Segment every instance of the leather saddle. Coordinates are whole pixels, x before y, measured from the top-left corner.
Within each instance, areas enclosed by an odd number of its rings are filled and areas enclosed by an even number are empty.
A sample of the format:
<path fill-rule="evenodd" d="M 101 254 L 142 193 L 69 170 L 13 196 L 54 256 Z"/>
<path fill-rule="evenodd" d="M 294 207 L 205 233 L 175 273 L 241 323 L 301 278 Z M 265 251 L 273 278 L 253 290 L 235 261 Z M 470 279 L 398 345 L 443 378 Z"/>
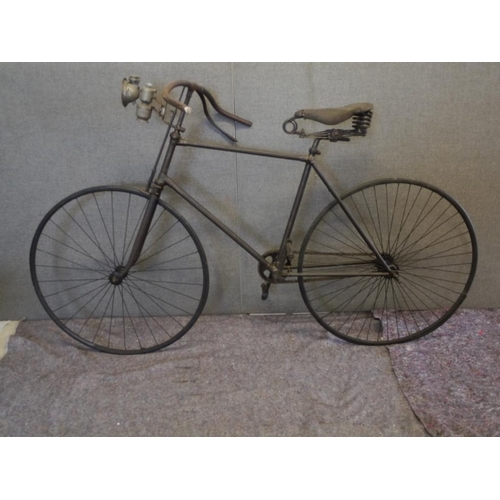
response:
<path fill-rule="evenodd" d="M 351 104 L 343 107 L 337 108 L 307 109 L 297 111 L 294 115 L 295 118 L 300 118 L 312 120 L 327 125 L 336 125 L 345 121 L 356 115 L 366 113 L 374 108 L 372 103 L 357 103 L 355 104 Z"/>

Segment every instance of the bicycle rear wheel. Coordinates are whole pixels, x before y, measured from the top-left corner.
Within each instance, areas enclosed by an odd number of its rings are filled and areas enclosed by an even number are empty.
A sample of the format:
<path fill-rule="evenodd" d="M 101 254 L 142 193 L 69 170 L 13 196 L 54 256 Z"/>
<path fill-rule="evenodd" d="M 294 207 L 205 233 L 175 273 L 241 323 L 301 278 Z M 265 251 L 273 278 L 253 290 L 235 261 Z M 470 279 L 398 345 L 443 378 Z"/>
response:
<path fill-rule="evenodd" d="M 140 191 L 126 188 L 104 186 L 84 190 L 67 197 L 50 210 L 38 227 L 31 246 L 30 259 L 31 276 L 37 294 L 45 310 L 61 329 L 77 340 L 94 349 L 115 354 L 132 354 L 152 352 L 172 344 L 189 330 L 202 312 L 208 295 L 208 268 L 205 253 L 197 236 L 185 220 L 160 199 L 140 256 L 124 280 L 118 284 L 111 283 L 111 275 L 127 262 L 148 201 L 148 195 Z"/>
<path fill-rule="evenodd" d="M 336 201 L 327 206 L 313 223 L 305 237 L 299 257 L 299 272 L 312 272 L 318 275 L 312 279 L 299 278 L 300 291 L 307 307 L 318 322 L 334 335 L 351 342 L 369 345 L 393 344 L 414 340 L 435 330 L 453 314 L 465 298 L 474 278 L 477 265 L 477 242 L 471 221 L 459 204 L 444 192 L 423 182 L 395 179 L 375 181 L 358 187 L 344 196 L 342 200 L 363 231 L 387 262 L 397 272 L 395 277 L 380 276 L 384 270 Z M 321 277 L 322 272 L 346 273 L 341 277 Z"/>

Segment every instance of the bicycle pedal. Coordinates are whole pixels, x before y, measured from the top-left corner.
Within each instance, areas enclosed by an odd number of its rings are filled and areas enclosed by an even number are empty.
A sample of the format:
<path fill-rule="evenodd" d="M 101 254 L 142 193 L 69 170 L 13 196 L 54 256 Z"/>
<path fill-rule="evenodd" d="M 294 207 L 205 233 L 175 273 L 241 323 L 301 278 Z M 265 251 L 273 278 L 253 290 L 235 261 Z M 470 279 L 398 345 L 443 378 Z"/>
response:
<path fill-rule="evenodd" d="M 270 283 L 265 282 L 261 284 L 262 291 L 261 298 L 263 300 L 267 300 L 269 294 L 269 290 L 271 283 Z"/>

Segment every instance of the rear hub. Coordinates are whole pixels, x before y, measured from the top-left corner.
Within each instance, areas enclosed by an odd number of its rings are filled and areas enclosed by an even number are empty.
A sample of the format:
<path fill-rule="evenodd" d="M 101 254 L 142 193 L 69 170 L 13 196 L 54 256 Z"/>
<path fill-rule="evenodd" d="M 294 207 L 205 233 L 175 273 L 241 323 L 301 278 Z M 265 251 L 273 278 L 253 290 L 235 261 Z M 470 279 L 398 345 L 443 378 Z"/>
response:
<path fill-rule="evenodd" d="M 399 274 L 399 268 L 394 259 L 392 255 L 386 253 L 382 253 L 381 256 L 387 264 L 389 268 L 393 273 L 387 277 L 388 279 L 397 278 Z M 375 267 L 378 272 L 386 272 L 386 269 L 379 261 L 375 262 Z"/>

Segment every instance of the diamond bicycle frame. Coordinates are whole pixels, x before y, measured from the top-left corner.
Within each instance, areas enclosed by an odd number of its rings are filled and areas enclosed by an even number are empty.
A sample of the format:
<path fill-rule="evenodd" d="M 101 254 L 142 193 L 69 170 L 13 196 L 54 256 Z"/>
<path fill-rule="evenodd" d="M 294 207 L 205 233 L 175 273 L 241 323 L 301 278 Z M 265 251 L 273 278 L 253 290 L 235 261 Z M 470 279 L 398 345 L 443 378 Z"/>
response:
<path fill-rule="evenodd" d="M 37 227 L 30 249 L 30 272 L 35 291 L 45 311 L 64 332 L 88 347 L 115 354 L 142 354 L 166 347 L 177 341 L 195 324 L 207 302 L 210 280 L 208 259 L 196 232 L 179 212 L 159 198 L 166 187 L 179 195 L 256 260 L 258 275 L 263 278 L 261 300 L 267 300 L 272 284 L 297 283 L 304 304 L 318 324 L 338 338 L 361 345 L 389 345 L 415 340 L 437 329 L 453 315 L 466 298 L 477 268 L 478 246 L 472 222 L 460 204 L 445 192 L 424 182 L 390 178 L 364 183 L 339 196 L 315 163 L 321 141 L 347 141 L 354 137 L 365 136 L 371 123 L 373 105 L 365 102 L 336 108 L 301 109 L 282 124 L 284 132 L 311 139 L 310 149 L 302 155 L 236 146 L 236 124 L 232 136 L 211 118 L 212 109 L 225 119 L 249 127 L 252 123 L 223 109 L 209 91 L 197 83 L 184 80 L 172 81 L 159 92 L 151 85 L 139 88 L 139 76 L 122 80 L 122 105 L 137 101 L 136 116 L 147 122 L 155 111 L 167 126 L 152 172 L 142 189 L 107 185 L 87 188 L 65 197 L 50 209 Z M 178 185 L 170 169 L 178 147 L 222 151 L 236 153 L 300 163 L 301 177 L 279 248 L 272 248 L 261 254 Z M 298 249 L 290 239 L 311 173 L 318 175 L 332 197 L 310 225 Z M 196 92 L 208 122 L 231 142 L 190 140 L 182 123 L 191 110 L 188 101 Z M 327 130 L 300 129 L 296 120 L 308 120 L 328 126 Z M 295 311 L 295 304 L 288 304 L 286 310 Z M 335 127 L 351 119 L 350 126 Z"/>
<path fill-rule="evenodd" d="M 339 196 L 315 164 L 315 157 L 318 152 L 318 146 L 321 139 L 316 137 L 307 156 L 235 146 L 190 141 L 183 139 L 181 134 L 185 131 L 182 125 L 186 112 L 181 109 L 177 123 L 173 125 L 174 115 L 161 148 L 154 168 L 147 187 L 150 197 L 145 209 L 144 215 L 127 263 L 113 273 L 116 282 L 122 281 L 129 271 L 137 261 L 141 252 L 152 221 L 159 198 L 165 186 L 169 187 L 196 209 L 261 264 L 266 269 L 272 273 L 276 282 L 284 281 L 288 277 L 301 277 L 306 278 L 319 277 L 338 278 L 345 277 L 378 276 L 394 276 L 394 272 L 389 266 L 372 242 L 366 235 Z M 255 249 L 228 227 L 200 203 L 180 187 L 168 174 L 175 151 L 177 147 L 199 148 L 287 160 L 305 163 L 304 168 L 294 201 L 280 245 L 276 264 L 267 260 Z M 284 273 L 287 254 L 287 247 L 305 191 L 311 170 L 314 170 L 327 189 L 342 209 L 371 252 L 383 271 L 377 272 L 288 272 Z M 154 180 L 155 171 L 161 157 L 168 135 L 170 139 L 158 177 Z M 188 91 L 184 103 L 187 107 L 193 91 Z M 353 263 L 343 263 L 342 267 L 357 264 Z"/>

